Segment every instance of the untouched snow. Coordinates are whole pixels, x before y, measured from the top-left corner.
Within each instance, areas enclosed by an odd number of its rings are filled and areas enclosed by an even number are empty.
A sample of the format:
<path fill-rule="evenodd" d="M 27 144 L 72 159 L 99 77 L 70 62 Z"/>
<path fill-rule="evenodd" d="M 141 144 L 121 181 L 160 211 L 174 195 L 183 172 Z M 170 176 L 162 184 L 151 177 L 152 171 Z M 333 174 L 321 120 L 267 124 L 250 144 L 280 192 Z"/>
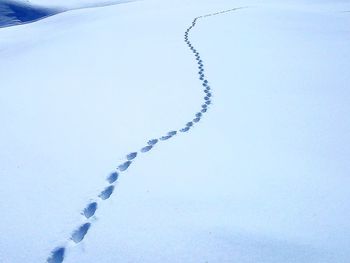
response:
<path fill-rule="evenodd" d="M 0 29 L 0 118 L 2 122 L 0 133 L 0 263 L 29 263 L 46 262 L 52 250 L 66 245 L 65 263 L 165 262 L 275 263 L 346 263 L 350 257 L 350 192 L 349 188 L 350 126 L 349 114 L 350 54 L 349 4 L 345 1 L 232 1 L 226 0 L 176 1 L 146 0 L 119 5 L 69 11 L 30 24 Z M 127 159 L 126 155 L 139 150 L 150 140 L 182 127 L 200 110 L 203 94 L 195 58 L 184 42 L 184 33 L 195 17 L 237 7 L 247 8 L 201 19 L 189 35 L 191 43 L 200 52 L 213 93 L 213 104 L 204 118 L 188 132 L 159 143 L 148 153 L 139 153 L 128 169 L 120 175 L 114 192 L 109 199 L 99 203 L 95 216 L 90 218 L 91 227 L 82 242 L 76 244 L 69 238 L 82 239 L 76 230 L 86 222 L 82 213 L 89 202 L 95 201 L 107 185 L 106 177 Z M 54 6 L 62 1 L 32 0 L 33 4 Z M 93 2 L 69 1 L 68 5 L 89 5 Z"/>

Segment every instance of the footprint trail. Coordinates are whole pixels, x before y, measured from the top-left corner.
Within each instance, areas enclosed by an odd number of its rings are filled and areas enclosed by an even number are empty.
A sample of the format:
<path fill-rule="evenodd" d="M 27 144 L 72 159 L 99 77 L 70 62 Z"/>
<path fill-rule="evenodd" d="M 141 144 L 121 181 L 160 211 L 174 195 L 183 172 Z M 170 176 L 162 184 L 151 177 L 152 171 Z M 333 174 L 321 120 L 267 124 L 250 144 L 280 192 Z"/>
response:
<path fill-rule="evenodd" d="M 196 25 L 200 19 L 204 19 L 208 17 L 222 14 L 237 10 L 242 8 L 235 8 L 233 9 L 227 10 L 206 15 L 197 17 L 193 20 L 191 26 L 185 31 L 184 40 L 192 53 L 194 54 L 195 60 L 198 66 L 198 77 L 203 88 L 204 97 L 203 98 L 203 103 L 195 114 L 193 118 L 185 123 L 184 126 L 176 130 L 172 130 L 163 135 L 158 138 L 150 139 L 145 146 L 142 147 L 139 152 L 132 152 L 126 155 L 126 160 L 117 166 L 116 171 L 112 172 L 106 179 L 108 184 L 93 201 L 89 202 L 82 212 L 83 221 L 86 221 L 75 230 L 74 230 L 67 242 L 66 246 L 59 246 L 52 250 L 51 255 L 47 258 L 47 263 L 60 263 L 64 262 L 65 255 L 68 248 L 83 241 L 92 225 L 94 216 L 98 210 L 99 202 L 103 202 L 111 197 L 115 190 L 116 184 L 121 173 L 122 173 L 129 169 L 130 165 L 142 154 L 147 153 L 155 147 L 161 142 L 164 142 L 169 140 L 181 133 L 187 133 L 197 125 L 202 119 L 212 103 L 212 96 L 211 88 L 204 72 L 204 63 L 197 49 L 192 44 L 189 39 L 190 32 Z"/>

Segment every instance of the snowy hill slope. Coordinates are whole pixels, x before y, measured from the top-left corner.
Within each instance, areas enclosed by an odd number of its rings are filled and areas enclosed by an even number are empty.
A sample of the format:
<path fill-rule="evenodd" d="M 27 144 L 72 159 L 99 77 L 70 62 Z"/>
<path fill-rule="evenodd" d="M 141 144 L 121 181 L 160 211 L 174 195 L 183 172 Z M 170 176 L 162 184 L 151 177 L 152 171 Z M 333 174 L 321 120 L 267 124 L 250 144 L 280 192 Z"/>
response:
<path fill-rule="evenodd" d="M 59 12 L 58 10 L 54 9 L 45 8 L 33 5 L 28 2 L 5 0 L 0 1 L 0 27 L 3 27 L 12 25 L 16 25 L 41 19 L 51 15 L 53 15 Z"/>
<path fill-rule="evenodd" d="M 90 1 L 73 1 L 65 2 L 59 1 L 55 3 L 54 1 L 35 1 L 23 0 L 2 0 L 0 3 L 0 28 L 10 26 L 33 22 L 59 13 L 64 12 L 71 10 L 86 8 L 93 8 L 106 6 L 128 2 L 134 1 L 130 0 Z"/>
<path fill-rule="evenodd" d="M 82 9 L 64 13 L 31 24 L 0 29 L 0 77 L 1 81 L 0 116 L 3 127 L 0 131 L 0 205 L 2 212 L 0 226 L 0 262 L 45 262 L 54 248 L 63 246 L 67 248 L 64 262 L 346 262 L 350 254 L 349 193 L 349 118 L 349 39 L 349 6 L 345 2 L 281 3 L 223 1 L 145 1 L 94 9 Z M 101 203 L 92 220 L 92 225 L 83 241 L 77 244 L 69 240 L 73 232 L 86 221 L 81 212 L 88 203 L 95 201 L 106 186 L 106 177 L 126 160 L 125 154 L 140 150 L 150 138 L 158 138 L 170 131 L 182 127 L 200 109 L 203 102 L 202 83 L 199 79 L 197 61 L 184 42 L 184 33 L 196 16 L 250 4 L 248 8 L 200 20 L 190 34 L 191 43 L 200 53 L 213 93 L 213 104 L 205 117 L 188 133 L 180 134 L 137 157 L 128 170 L 122 173 L 111 198 Z"/>

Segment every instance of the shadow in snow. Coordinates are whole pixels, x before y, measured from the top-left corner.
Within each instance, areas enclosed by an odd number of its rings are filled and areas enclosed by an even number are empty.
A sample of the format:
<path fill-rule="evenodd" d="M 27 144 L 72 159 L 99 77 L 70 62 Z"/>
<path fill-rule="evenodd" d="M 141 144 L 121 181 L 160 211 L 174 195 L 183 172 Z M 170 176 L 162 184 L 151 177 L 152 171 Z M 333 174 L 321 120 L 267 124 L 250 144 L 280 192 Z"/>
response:
<path fill-rule="evenodd" d="M 67 11 L 88 8 L 95 8 L 113 5 L 130 2 L 137 1 L 135 0 L 122 0 L 96 1 L 96 3 L 86 4 L 78 6 L 62 7 L 57 8 L 49 7 L 51 8 L 32 4 L 24 0 L 0 0 L 0 28 L 24 24 L 34 22 L 45 18 L 51 16 Z"/>
<path fill-rule="evenodd" d="M 5 27 L 32 22 L 33 22 L 46 17 L 51 16 L 63 11 L 63 10 L 45 8 L 33 5 L 29 3 L 10 0 L 0 0 L 0 27 Z"/>

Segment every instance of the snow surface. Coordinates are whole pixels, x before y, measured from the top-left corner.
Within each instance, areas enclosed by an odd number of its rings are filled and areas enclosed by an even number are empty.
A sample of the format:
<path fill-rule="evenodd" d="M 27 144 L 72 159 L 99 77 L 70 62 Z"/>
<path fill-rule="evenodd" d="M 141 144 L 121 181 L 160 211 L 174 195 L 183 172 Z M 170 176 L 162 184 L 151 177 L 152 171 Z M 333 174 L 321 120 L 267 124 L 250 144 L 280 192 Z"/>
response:
<path fill-rule="evenodd" d="M 177 1 L 145 0 L 125 4 L 69 11 L 33 23 L 0 29 L 0 118 L 1 122 L 0 137 L 0 263 L 45 262 L 54 248 L 67 246 L 64 263 L 160 262 L 281 263 L 347 263 L 350 257 L 350 166 L 350 125 L 349 114 L 350 54 L 349 3 L 345 1 L 254 1 L 210 0 Z M 127 160 L 126 155 L 140 150 L 148 141 L 184 126 L 200 108 L 204 98 L 195 59 L 183 40 L 185 31 L 195 17 L 219 11 L 243 6 L 248 8 L 201 19 L 189 35 L 191 42 L 203 58 L 206 74 L 213 90 L 213 104 L 203 120 L 188 132 L 157 144 L 147 153 L 139 153 L 128 169 L 119 176 L 113 196 L 100 203 L 95 215 L 90 218 L 91 226 L 83 241 L 77 244 L 68 240 L 72 236 L 80 240 L 79 227 L 86 223 L 83 209 L 91 202 L 98 200 L 110 173 Z M 31 3 L 45 6 L 64 3 L 63 1 L 33 0 Z M 93 2 L 67 1 L 66 7 Z"/>

